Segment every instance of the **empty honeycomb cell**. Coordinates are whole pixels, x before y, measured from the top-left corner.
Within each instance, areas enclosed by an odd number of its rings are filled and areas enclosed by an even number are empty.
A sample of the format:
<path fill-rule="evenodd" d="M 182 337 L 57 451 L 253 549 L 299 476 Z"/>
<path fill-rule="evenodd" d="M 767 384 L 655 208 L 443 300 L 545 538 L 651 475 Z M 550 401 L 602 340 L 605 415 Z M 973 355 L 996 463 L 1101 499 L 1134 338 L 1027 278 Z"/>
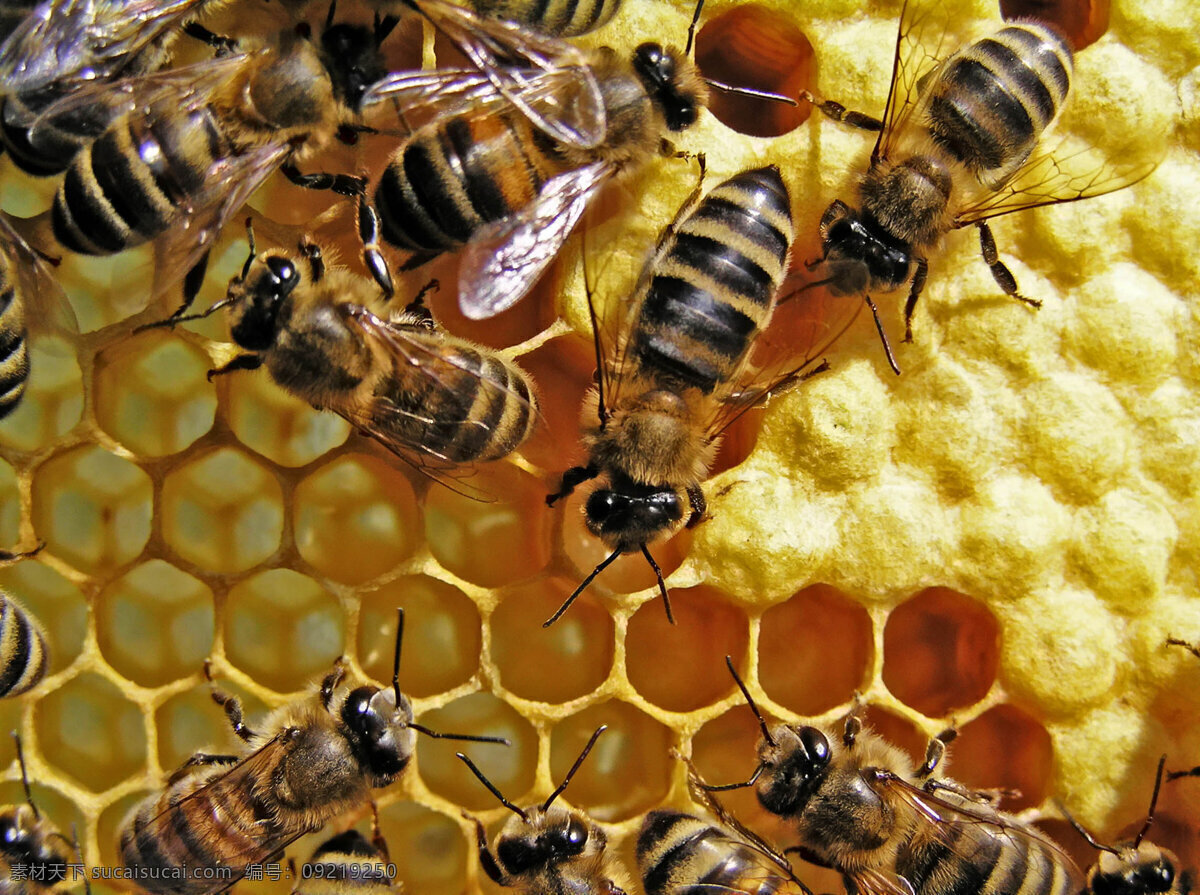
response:
<path fill-rule="evenodd" d="M 563 527 L 562 542 L 566 555 L 573 565 L 579 582 L 599 565 L 612 551 L 586 529 L 583 513 L 587 490 L 581 490 L 555 505 L 563 515 Z M 636 592 L 656 586 L 656 576 L 641 552 L 622 555 L 601 573 L 589 586 L 589 590 L 597 594 L 620 594 Z M 664 577 L 668 577 L 682 562 L 691 544 L 691 533 L 686 529 L 668 541 L 648 545 L 649 551 L 659 566 Z"/>
<path fill-rule="evenodd" d="M 214 387 L 206 381 L 206 374 L 211 365 L 208 357 L 203 351 L 161 330 L 145 333 L 97 355 L 95 374 L 95 410 L 98 422 L 111 435 L 125 446 L 142 455 L 159 456 L 175 453 L 187 447 L 211 428 L 217 403 Z"/>
<path fill-rule="evenodd" d="M 140 708 L 114 684 L 92 672 L 85 672 L 56 687 L 40 699 L 34 706 L 34 722 L 40 754 L 55 768 L 94 792 L 103 792 L 144 769 L 147 750 L 146 737 Z"/>
<path fill-rule="evenodd" d="M 572 780 L 567 798 L 571 804 L 585 810 L 598 821 L 620 822 L 644 813 L 662 801 L 669 789 L 674 760 L 668 753 L 674 742 L 674 734 L 668 727 L 626 702 L 610 700 L 587 707 L 556 724 L 550 736 L 550 774 L 556 784 L 563 779 L 596 729 L 603 724 L 609 728 L 600 738 L 586 761 Z"/>
<path fill-rule="evenodd" d="M 130 316 L 143 310 L 148 304 L 150 279 L 154 263 L 152 246 L 144 245 L 107 257 L 63 253 L 55 274 L 63 288 L 72 299 L 81 332 L 88 333 L 127 320 Z M 164 317 L 171 312 L 164 307 L 158 317 Z M 176 299 L 172 297 L 162 303 L 169 304 Z M 136 283 L 142 288 L 130 288 Z"/>
<path fill-rule="evenodd" d="M 197 751 L 220 753 L 229 752 L 239 743 L 223 710 L 212 700 L 212 689 L 206 681 L 171 696 L 157 708 L 154 719 L 157 735 L 158 757 L 159 767 L 168 774 L 181 766 Z M 217 685 L 221 691 L 240 697 L 247 725 L 254 729 L 266 717 L 267 707 L 262 702 L 228 680 L 219 678 Z"/>
<path fill-rule="evenodd" d="M 74 349 L 62 339 L 56 338 L 31 339 L 29 356 L 30 370 L 25 393 L 19 406 L 0 423 L 0 444 L 24 451 L 31 451 L 50 445 L 74 428 L 79 422 L 83 411 L 84 391 L 81 372 Z"/>
<path fill-rule="evenodd" d="M 859 603 L 831 586 L 817 584 L 805 589 L 786 602 L 767 610 L 759 624 L 758 673 L 763 690 L 777 703 L 801 715 L 817 715 L 850 701 L 866 682 L 873 655 L 873 636 L 870 616 Z"/>
<path fill-rule="evenodd" d="M 102 652 L 114 669 L 130 680 L 147 687 L 155 687 L 196 672 L 211 651 L 214 633 L 214 610 L 211 590 L 203 583 L 161 560 L 152 560 L 135 568 L 105 588 L 94 606 L 97 622 L 97 638 Z"/>
<path fill-rule="evenodd" d="M 951 746 L 950 774 L 955 779 L 973 788 L 999 788 L 1013 790 L 1020 794 L 1006 797 L 1002 803 L 1005 810 L 1018 811 L 1042 804 L 1050 792 L 1050 780 L 1053 767 L 1053 749 L 1050 735 L 1042 724 L 1014 705 L 1002 704 L 989 710 L 961 728 L 958 737 Z"/>
<path fill-rule="evenodd" d="M 890 692 L 904 703 L 930 717 L 946 717 L 952 710 L 965 708 L 981 700 L 989 691 L 995 679 L 999 662 L 999 623 L 985 605 L 963 594 L 944 588 L 929 588 L 891 611 L 884 632 L 884 650 L 883 679 Z"/>
<path fill-rule="evenodd" d="M 16 473 L 10 464 L 0 461 L 0 545 L 7 544 L 15 544 L 19 536 L 20 512 L 20 498 Z"/>
<path fill-rule="evenodd" d="M 467 754 L 494 785 L 512 801 L 521 804 L 534 783 L 538 748 L 538 736 L 531 724 L 506 703 L 489 693 L 479 692 L 455 700 L 443 707 L 423 713 L 416 719 L 422 724 L 440 733 L 499 736 L 509 738 L 511 745 L 468 743 L 418 736 L 418 765 L 421 777 L 430 790 L 468 810 L 479 811 L 497 807 L 497 801 L 455 756 L 456 750 Z"/>
<path fill-rule="evenodd" d="M 403 472 L 379 459 L 366 455 L 343 455 L 303 480 L 295 489 L 294 517 L 296 544 L 301 555 L 319 571 L 338 581 L 354 584 L 361 583 L 390 570 L 415 549 L 420 537 L 420 517 L 412 484 Z"/>
<path fill-rule="evenodd" d="M 541 625 L 559 608 L 575 587 L 574 583 L 555 577 L 510 589 L 490 616 L 491 656 L 499 672 L 501 685 L 519 697 L 551 703 L 561 703 L 582 697 L 596 690 L 608 677 L 612 668 L 615 646 L 612 618 L 608 612 L 587 594 L 576 600 L 566 614 L 547 629 Z M 529 662 L 530 654 L 539 656 L 539 662 Z"/>
<path fill-rule="evenodd" d="M 287 569 L 271 569 L 245 579 L 230 590 L 225 603 L 223 631 L 226 656 L 231 663 L 259 683 L 280 692 L 302 690 L 312 677 L 325 674 L 345 647 L 345 617 L 337 599 L 313 579 Z"/>
<path fill-rule="evenodd" d="M 81 447 L 52 458 L 39 467 L 34 478 L 32 515 L 36 531 L 47 543 L 49 551 L 82 571 L 95 573 L 115 568 L 134 559 L 141 553 L 149 538 L 153 508 L 151 480 L 139 467 L 98 447 Z"/>
<path fill-rule="evenodd" d="M 244 572 L 278 550 L 283 526 L 282 496 L 278 482 L 260 465 L 241 452 L 230 448 L 222 448 L 190 460 L 172 471 L 162 485 L 163 533 L 169 546 L 182 558 L 206 569 L 222 573 Z"/>
<path fill-rule="evenodd" d="M 536 478 L 508 463 L 493 463 L 466 481 L 489 503 L 438 485 L 432 486 L 425 500 L 425 534 L 431 551 L 439 563 L 454 574 L 479 585 L 493 587 L 511 583 L 530 576 L 544 568 L 550 558 L 550 514 L 544 504 L 545 488 Z"/>
<path fill-rule="evenodd" d="M 419 892 L 462 892 L 466 887 L 467 843 L 458 824 L 451 818 L 421 805 L 409 802 L 396 802 L 380 810 L 380 829 L 386 841 L 390 858 L 397 866 L 398 880 L 404 884 L 404 891 Z"/>
<path fill-rule="evenodd" d="M 738 5 L 708 20 L 696 35 L 695 62 L 705 77 L 730 85 L 774 93 L 793 100 L 814 87 L 816 63 L 812 44 L 789 16 L 757 3 Z M 739 133 L 763 137 L 783 135 L 801 125 L 811 112 L 811 104 L 796 105 L 714 90 L 708 108 L 718 120 Z"/>
<path fill-rule="evenodd" d="M 351 432 L 351 427 L 342 417 L 330 412 L 318 410 L 276 385 L 264 370 L 246 373 L 236 373 L 221 377 L 220 384 L 228 389 L 228 421 L 233 433 L 242 444 L 285 468 L 304 466 L 345 441 Z"/>
<path fill-rule="evenodd" d="M 1110 16 L 1110 0 L 1000 0 L 1000 14 L 1007 20 L 1032 18 L 1053 25 L 1066 36 L 1073 50 L 1077 52 L 1089 46 L 1103 36 L 1108 28 Z"/>
<path fill-rule="evenodd" d="M 87 600 L 81 591 L 67 579 L 41 562 L 28 560 L 0 570 L 0 588 L 15 597 L 23 606 L 37 617 L 45 635 L 49 659 L 47 673 L 56 673 L 68 667 L 81 653 L 87 631 L 89 610 Z M 0 725 L 0 731 L 7 729 Z"/>
<path fill-rule="evenodd" d="M 445 692 L 466 682 L 479 669 L 482 633 L 478 607 L 462 592 L 453 586 L 426 576 L 406 576 L 361 595 L 356 651 L 363 671 L 379 682 L 389 682 L 392 675 L 398 607 L 405 608 L 405 627 L 400 676 L 402 690 L 413 697 L 424 697 Z"/>
<path fill-rule="evenodd" d="M 672 590 L 671 601 L 676 624 L 669 624 L 660 599 L 643 603 L 629 621 L 626 636 L 626 669 L 630 682 L 638 693 L 653 704 L 672 711 L 686 712 L 714 703 L 732 691 L 735 685 L 723 661 L 725 655 L 741 658 L 746 652 L 749 636 L 746 613 L 729 602 L 729 596 L 711 586 Z"/>

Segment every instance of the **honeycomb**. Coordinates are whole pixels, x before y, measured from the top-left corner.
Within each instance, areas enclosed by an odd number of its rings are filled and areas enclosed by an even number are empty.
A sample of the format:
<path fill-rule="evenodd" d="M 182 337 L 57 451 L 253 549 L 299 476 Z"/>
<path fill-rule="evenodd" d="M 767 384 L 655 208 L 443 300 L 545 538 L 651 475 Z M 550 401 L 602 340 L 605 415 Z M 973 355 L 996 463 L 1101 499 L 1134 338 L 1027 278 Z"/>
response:
<path fill-rule="evenodd" d="M 1143 818 L 1160 753 L 1176 768 L 1200 763 L 1200 662 L 1165 639 L 1200 640 L 1200 332 L 1196 235 L 1200 230 L 1200 14 L 1193 3 L 1129 0 L 1113 9 L 1107 34 L 1079 55 L 1066 131 L 1085 140 L 1131 139 L 1136 152 L 1168 146 L 1158 172 L 1128 191 L 997 220 L 995 235 L 1024 292 L 1045 300 L 1037 314 L 998 294 L 970 232 L 953 233 L 933 259 L 912 345 L 897 345 L 904 376 L 890 373 L 865 314 L 828 355 L 834 369 L 744 418 L 727 439 L 708 490 L 712 519 L 655 551 L 671 586 L 678 625 L 669 627 L 641 557 L 619 559 L 552 629 L 539 625 L 603 555 L 582 527 L 578 497 L 548 511 L 542 500 L 564 468 L 579 461 L 577 411 L 593 370 L 581 272 L 589 263 L 606 301 L 629 289 L 648 247 L 696 180 L 693 164 L 665 158 L 624 183 L 533 296 L 488 325 L 463 320 L 454 307 L 452 258 L 404 280 L 414 290 L 431 274 L 444 283 L 431 306 L 449 329 L 517 356 L 541 385 L 544 426 L 514 459 L 479 469 L 474 483 L 494 499 L 481 504 L 428 481 L 335 417 L 304 406 L 257 373 L 205 379 L 230 353 L 223 319 L 133 334 L 165 309 L 145 308 L 149 252 L 64 261 L 58 270 L 81 323 L 78 337 L 37 340 L 26 402 L 0 426 L 0 545 L 47 543 L 39 557 L 0 571 L 0 583 L 43 621 L 53 657 L 46 681 L 22 698 L 0 702 L 0 729 L 21 731 L 38 806 L 64 830 L 76 823 L 88 865 L 115 865 L 115 832 L 127 810 L 197 749 L 236 746 L 200 672 L 209 655 L 222 686 L 244 697 L 249 717 L 306 693 L 340 653 L 356 676 L 388 680 L 396 605 L 409 614 L 401 681 L 424 725 L 508 736 L 513 747 L 469 747 L 487 776 L 517 804 L 545 798 L 599 723 L 610 727 L 563 798 L 606 824 L 624 861 L 644 811 L 688 804 L 679 748 L 713 781 L 745 779 L 758 729 L 722 663 L 731 654 L 769 715 L 835 725 L 857 703 L 874 727 L 917 756 L 932 733 L 957 725 L 950 773 L 972 786 L 1014 788 L 1005 806 L 1045 825 L 1083 863 L 1092 853 L 1056 816 L 1055 799 L 1108 841 Z M 760 54 L 808 66 L 809 86 L 856 109 L 881 110 L 886 97 L 899 3 L 764 0 L 747 12 L 728 0 L 711 0 L 704 16 L 733 35 L 784 35 Z M 408 892 L 493 892 L 478 867 L 464 810 L 482 817 L 494 834 L 506 813 L 453 756 L 455 745 L 421 739 L 414 768 L 377 798 L 382 828 Z M 778 113 L 757 138 L 705 115 L 678 147 L 707 154 L 711 185 L 745 166 L 779 163 L 795 196 L 800 258 L 813 257 L 818 216 L 866 164 L 873 139 L 823 119 Z M 674 0 L 629 0 L 614 22 L 580 42 L 629 48 L 648 34 L 681 43 L 692 8 Z M 1194 781 L 1166 785 L 1152 836 L 1194 862 L 1200 797 Z M 0 159 L 3 210 L 29 216 L 47 207 L 53 184 L 31 182 Z M 254 204 L 302 223 L 329 201 L 274 181 Z M 218 297 L 246 253 L 236 232 L 212 266 L 200 307 Z M 727 800 L 744 821 L 773 836 L 780 828 L 741 790 Z M 410 30 L 396 41 L 417 59 L 436 56 L 432 35 Z M 2 739 L 6 802 L 21 800 L 13 747 Z M 900 332 L 899 301 L 879 302 L 888 332 Z M 996 19 L 995 4 L 971 0 L 963 18 Z M 839 890 L 828 872 L 802 869 L 814 889 Z M 330 829 L 288 849 L 301 861 Z M 283 882 L 241 883 L 240 890 L 284 891 Z M 722 44 L 720 30 L 701 34 L 700 49 Z"/>

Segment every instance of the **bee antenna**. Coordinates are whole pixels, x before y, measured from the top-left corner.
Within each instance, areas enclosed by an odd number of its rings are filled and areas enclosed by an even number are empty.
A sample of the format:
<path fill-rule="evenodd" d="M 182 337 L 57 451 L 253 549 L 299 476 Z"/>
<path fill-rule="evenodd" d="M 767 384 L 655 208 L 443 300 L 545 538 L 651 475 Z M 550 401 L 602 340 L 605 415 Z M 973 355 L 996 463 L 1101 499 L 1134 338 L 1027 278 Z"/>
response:
<path fill-rule="evenodd" d="M 582 751 L 560 784 L 551 794 L 541 806 L 542 811 L 546 811 L 558 797 L 565 790 L 603 732 L 607 729 L 607 725 L 600 725 L 592 735 Z"/>
<path fill-rule="evenodd" d="M 246 217 L 246 227 L 249 250 L 248 256 L 243 266 L 239 279 L 243 281 L 246 279 L 251 265 L 256 255 L 256 246 L 252 222 L 252 218 Z"/>
<path fill-rule="evenodd" d="M 331 0 L 324 27 L 325 30 L 329 30 L 333 25 L 336 9 L 337 0 Z"/>
<path fill-rule="evenodd" d="M 697 0 L 697 4 L 694 11 L 692 19 L 687 32 L 687 39 L 684 54 L 686 56 L 691 56 L 696 31 L 698 23 L 704 4 L 705 0 Z"/>
<path fill-rule="evenodd" d="M 512 811 L 524 821 L 529 823 L 529 817 L 525 811 L 508 800 L 497 788 L 477 767 L 465 754 L 460 752 L 455 755 L 465 764 L 480 781 L 499 801 L 502 805 Z"/>
<path fill-rule="evenodd" d="M 669 596 L 661 570 L 659 566 L 650 553 L 646 544 L 641 544 L 641 550 L 656 576 L 659 589 L 663 600 L 664 606 L 669 624 L 675 625 L 675 620 L 671 608 Z"/>
<path fill-rule="evenodd" d="M 764 718 L 734 666 L 731 658 L 728 654 L 725 658 L 726 664 L 737 685 L 746 699 L 748 704 L 758 721 L 764 739 L 773 747 L 778 746 L 770 734 L 769 728 Z"/>
<path fill-rule="evenodd" d="M 17 757 L 21 773 L 22 782 L 26 800 L 34 813 L 35 819 L 40 820 L 41 816 L 39 810 L 34 802 L 32 798 L 23 751 L 20 735 L 16 731 L 12 731 L 12 736 L 15 743 Z"/>
<path fill-rule="evenodd" d="M 734 94 L 747 96 L 792 106 L 799 106 L 797 99 L 770 91 L 750 87 L 734 85 L 706 77 L 705 82 L 712 87 L 720 91 Z"/>
<path fill-rule="evenodd" d="M 500 744 L 507 746 L 512 744 L 506 737 L 495 736 L 460 734 L 438 732 L 414 722 L 408 722 L 405 726 L 434 739 L 448 739 L 460 741 Z"/>
<path fill-rule="evenodd" d="M 1098 850 L 1108 852 L 1114 855 L 1118 855 L 1117 849 L 1103 844 L 1097 841 L 1072 815 L 1061 801 L 1055 800 L 1055 803 L 1060 811 L 1073 828 L 1093 847 Z"/>
<path fill-rule="evenodd" d="M 560 618 L 576 599 L 599 574 L 621 555 L 621 548 L 617 547 L 608 557 L 601 561 L 551 617 L 543 623 L 543 628 L 548 627 Z M 660 584 L 662 579 L 660 574 L 659 578 Z"/>
<path fill-rule="evenodd" d="M 1134 840 L 1133 846 L 1135 850 L 1139 847 L 1144 837 L 1152 824 L 1164 774 L 1164 769 L 1167 755 L 1163 754 L 1158 763 L 1154 787 L 1145 823 Z"/>
<path fill-rule="evenodd" d="M 394 658 L 392 682 L 396 706 L 399 706 L 401 702 L 401 693 L 399 685 L 399 675 L 401 652 L 401 647 L 403 635 L 405 616 L 403 607 L 397 607 L 397 629 L 394 654 Z"/>
<path fill-rule="evenodd" d="M 81 867 L 83 867 L 83 878 L 85 891 L 86 895 L 91 895 L 91 890 L 90 885 L 84 864 L 81 847 L 77 831 L 77 826 L 73 822 L 71 827 L 74 847 Z"/>
<path fill-rule="evenodd" d="M 399 16 L 389 15 L 382 18 L 376 13 L 374 19 L 374 38 L 377 49 L 392 32 L 400 21 Z"/>

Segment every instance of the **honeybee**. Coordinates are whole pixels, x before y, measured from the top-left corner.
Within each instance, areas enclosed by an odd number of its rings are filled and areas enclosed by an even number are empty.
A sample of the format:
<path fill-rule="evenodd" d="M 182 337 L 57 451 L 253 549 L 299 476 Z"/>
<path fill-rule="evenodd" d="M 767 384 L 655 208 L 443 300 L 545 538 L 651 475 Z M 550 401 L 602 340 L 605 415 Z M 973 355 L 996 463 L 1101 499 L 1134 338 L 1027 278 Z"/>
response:
<path fill-rule="evenodd" d="M 494 882 L 501 886 L 515 888 L 526 895 L 542 895 L 546 893 L 572 893 L 576 895 L 624 895 L 628 885 L 623 878 L 623 871 L 606 853 L 607 837 L 602 829 L 581 812 L 563 808 L 552 808 L 553 803 L 567 787 L 599 737 L 607 728 L 603 724 L 593 734 L 561 783 L 542 804 L 523 809 L 510 802 L 462 752 L 457 755 L 502 805 L 514 813 L 516 818 L 510 819 L 496 839 L 494 849 L 489 848 L 482 822 L 473 817 L 481 867 Z"/>
<path fill-rule="evenodd" d="M 67 838 L 42 816 L 32 798 L 20 737 L 13 731 L 26 804 L 0 808 L 0 878 L 0 891 L 6 895 L 46 895 L 64 890 L 71 881 L 69 872 L 79 851 L 78 843 Z M 19 866 L 24 869 L 18 874 L 15 869 Z"/>
<path fill-rule="evenodd" d="M 0 590 L 0 697 L 14 697 L 26 692 L 38 684 L 44 676 L 48 666 L 48 654 L 44 635 L 39 622 L 12 597 Z"/>
<path fill-rule="evenodd" d="M 1089 844 L 1100 852 L 1097 860 L 1087 871 L 1087 894 L 1092 895 L 1189 895 L 1195 877 L 1191 870 L 1181 869 L 1179 857 L 1169 849 L 1143 840 L 1152 823 L 1163 779 L 1166 755 L 1158 763 L 1154 787 L 1145 822 L 1135 838 L 1130 842 L 1113 847 L 1100 843 L 1064 809 L 1060 807 L 1070 824 Z M 1187 771 L 1170 773 L 1168 779 L 1200 775 L 1200 768 Z"/>
<path fill-rule="evenodd" d="M 930 741 L 923 764 L 916 768 L 904 752 L 864 728 L 856 715 L 848 716 L 841 737 L 817 727 L 783 724 L 769 728 L 728 657 L 728 666 L 758 720 L 762 732 L 756 770 L 746 782 L 704 787 L 713 792 L 753 786 L 761 806 L 791 823 L 804 857 L 842 873 L 849 891 L 873 895 L 930 895 L 961 890 L 987 895 L 1021 892 L 1030 895 L 1077 895 L 1083 888 L 1084 876 L 1069 857 L 1034 828 L 997 809 L 987 794 L 973 792 L 941 775 L 942 758 L 954 732 L 948 730 Z"/>
<path fill-rule="evenodd" d="M 299 882 L 293 890 L 294 895 L 383 895 L 399 891 L 400 887 L 394 882 L 397 867 L 389 861 L 386 846 L 377 830 L 374 843 L 356 830 L 350 829 L 329 839 L 316 849 L 302 869 Z"/>
<path fill-rule="evenodd" d="M 890 292 L 910 284 L 905 307 L 905 343 L 912 340 L 912 315 L 927 278 L 927 256 L 951 230 L 972 225 L 978 227 L 983 257 L 1002 292 L 1036 309 L 1041 302 L 1022 294 L 1010 269 L 1000 260 L 988 220 L 1003 214 L 1102 195 L 1132 184 L 1148 175 L 1156 165 L 1136 156 L 1120 163 L 1095 150 L 1082 151 L 1044 138 L 1067 101 L 1073 67 L 1072 50 L 1055 29 L 1033 21 L 1016 21 L 948 56 L 948 34 L 958 7 L 945 0 L 908 1 L 901 17 L 890 91 L 881 123 L 858 114 L 847 117 L 839 104 L 825 103 L 826 112 L 880 130 L 868 170 L 860 178 L 858 209 L 840 200 L 832 202 L 821 219 L 822 256 L 808 266 L 821 269 L 819 283 L 838 296 L 863 296 L 871 309 L 891 367 L 900 373 L 869 293 Z"/>
<path fill-rule="evenodd" d="M 144 75 L 161 67 L 167 59 L 172 41 L 184 31 L 221 47 L 224 43 L 194 20 L 226 0 L 126 0 L 120 3 L 73 0 L 46 0 L 37 4 L 19 4 L 22 15 L 0 50 L 0 146 L 8 150 L 15 164 L 30 175 L 46 176 L 62 172 L 82 145 L 103 131 L 110 120 L 104 105 L 77 108 L 77 114 L 52 127 L 42 128 L 36 141 L 31 141 L 30 130 L 41 113 L 57 100 L 81 88 L 122 77 Z"/>
<path fill-rule="evenodd" d="M 576 0 L 469 0 L 468 5 L 481 17 L 511 22 L 539 34 L 563 38 L 579 36 L 597 29 L 610 21 L 620 7 L 622 0 L 587 0 L 581 3 Z M 369 0 L 369 4 L 393 13 L 413 7 L 407 0 Z M 441 5 L 437 1 L 421 0 L 420 9 Z M 448 14 L 455 15 L 452 9 Z"/>
<path fill-rule="evenodd" d="M 232 339 L 247 351 L 214 374 L 265 366 L 276 383 L 319 409 L 332 410 L 427 474 L 452 465 L 499 459 L 517 448 L 531 433 L 538 417 L 532 382 L 520 368 L 496 353 L 439 331 L 419 298 L 405 309 L 388 309 L 384 295 L 371 280 L 341 267 L 325 267 L 321 247 L 302 238 L 296 253 L 273 249 L 256 255 L 253 231 L 248 224 L 249 254 L 240 274 L 231 280 L 226 297 L 198 316 L 169 318 L 168 325 L 230 308 Z"/>
<path fill-rule="evenodd" d="M 414 754 L 416 732 L 434 737 L 508 744 L 501 738 L 435 732 L 413 721 L 412 705 L 399 689 L 399 666 L 404 614 L 400 609 L 391 689 L 367 685 L 350 690 L 339 688 L 346 671 L 340 658 L 321 683 L 316 700 L 283 706 L 270 715 L 261 731 L 253 731 L 244 724 L 240 700 L 214 688 L 213 698 L 224 710 L 235 733 L 248 745 L 237 754 L 196 753 L 169 778 L 166 788 L 143 802 L 124 822 L 119 839 L 123 863 L 132 871 L 138 885 L 149 892 L 196 895 L 224 890 L 243 877 L 249 864 L 263 862 L 302 835 L 316 831 L 331 818 L 369 799 L 370 790 L 388 786 L 402 774 Z M 197 878 L 196 867 L 224 869 L 209 879 Z"/>
<path fill-rule="evenodd" d="M 698 200 L 699 191 L 682 207 L 641 274 L 632 302 L 618 310 L 619 333 L 607 338 L 596 327 L 594 337 L 598 367 L 598 385 L 585 402 L 581 424 L 589 463 L 564 472 L 559 490 L 546 498 L 550 506 L 587 480 L 602 479 L 585 501 L 585 526 L 612 551 L 544 624 L 554 623 L 593 579 L 621 554 L 641 551 L 655 572 L 668 617 L 673 620 L 666 585 L 647 545 L 700 523 L 707 509 L 702 484 L 715 457 L 720 434 L 733 420 L 772 393 L 825 368 L 813 360 L 842 331 L 827 320 L 790 346 L 789 356 L 804 355 L 793 368 L 775 377 L 778 367 L 751 366 L 751 354 L 760 332 L 771 319 L 793 236 L 789 194 L 776 167 L 770 166 L 740 172 Z M 593 306 L 592 320 L 602 319 Z"/>
<path fill-rule="evenodd" d="M 493 317 L 523 297 L 551 263 L 591 201 L 613 177 L 635 171 L 668 146 L 664 138 L 692 127 L 707 102 L 709 87 L 792 101 L 760 92 L 704 80 L 689 57 L 701 5 L 696 8 L 684 52 L 649 41 L 638 46 L 629 60 L 608 47 L 582 52 L 557 39 L 525 37 L 550 63 L 518 69 L 508 84 L 492 85 L 480 76 L 465 77 L 459 69 L 389 78 L 369 90 L 369 98 L 392 99 L 411 117 L 433 110 L 433 116 L 396 150 L 374 188 L 373 205 L 380 218 L 382 239 L 412 255 L 405 267 L 414 267 L 444 252 L 466 247 L 459 268 L 459 304 L 467 318 Z M 426 0 L 418 6 L 451 35 L 481 20 L 460 10 L 451 16 Z"/>

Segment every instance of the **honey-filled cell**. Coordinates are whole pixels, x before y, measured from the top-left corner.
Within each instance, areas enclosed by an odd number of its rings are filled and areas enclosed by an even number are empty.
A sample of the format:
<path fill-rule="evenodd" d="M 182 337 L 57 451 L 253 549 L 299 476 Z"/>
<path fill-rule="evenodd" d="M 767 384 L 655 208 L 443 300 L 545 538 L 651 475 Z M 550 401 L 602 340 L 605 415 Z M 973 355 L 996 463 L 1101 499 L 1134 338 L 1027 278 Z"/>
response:
<path fill-rule="evenodd" d="M 390 858 L 397 868 L 397 880 L 404 885 L 404 891 L 421 892 L 460 892 L 465 890 L 467 867 L 467 843 L 458 824 L 444 814 L 413 802 L 398 801 L 379 809 L 380 829 L 388 848 Z"/>
<path fill-rule="evenodd" d="M 1002 704 L 991 709 L 961 728 L 956 739 L 950 747 L 950 774 L 957 780 L 973 788 L 998 788 L 1013 791 L 1013 795 L 1005 798 L 1002 804 L 1005 810 L 1019 811 L 1041 804 L 1050 794 L 1050 785 L 1053 768 L 1053 744 L 1049 733 L 1043 725 L 1024 711 L 1012 705 Z"/>
<path fill-rule="evenodd" d="M 626 668 L 630 682 L 638 693 L 653 704 L 670 711 L 687 712 L 712 704 L 730 693 L 735 686 L 724 662 L 724 655 L 741 656 L 746 652 L 749 636 L 749 626 L 744 612 L 730 602 L 728 595 L 714 588 L 700 587 L 673 590 L 670 595 L 675 624 L 668 622 L 661 599 L 642 604 L 629 621 L 626 636 Z"/>
<path fill-rule="evenodd" d="M 426 576 L 405 576 L 362 594 L 358 617 L 357 652 L 360 665 L 365 673 L 381 683 L 390 681 L 393 667 L 398 607 L 405 610 L 405 622 L 400 672 L 401 690 L 412 697 L 425 697 L 448 691 L 468 681 L 479 667 L 482 637 L 481 620 L 475 603 L 456 587 Z"/>
<path fill-rule="evenodd" d="M 801 715 L 817 715 L 850 701 L 866 681 L 873 652 L 872 624 L 866 609 L 850 597 L 827 585 L 813 585 L 764 613 L 760 623 L 758 671 L 763 690 L 777 703 Z"/>
<path fill-rule="evenodd" d="M 615 649 L 614 625 L 610 614 L 588 594 L 582 595 L 560 619 L 547 628 L 542 625 L 561 605 L 575 586 L 559 576 L 508 589 L 490 617 L 491 657 L 499 670 L 501 686 L 522 698 L 550 703 L 562 703 L 592 694 L 606 679 L 611 671 Z"/>

